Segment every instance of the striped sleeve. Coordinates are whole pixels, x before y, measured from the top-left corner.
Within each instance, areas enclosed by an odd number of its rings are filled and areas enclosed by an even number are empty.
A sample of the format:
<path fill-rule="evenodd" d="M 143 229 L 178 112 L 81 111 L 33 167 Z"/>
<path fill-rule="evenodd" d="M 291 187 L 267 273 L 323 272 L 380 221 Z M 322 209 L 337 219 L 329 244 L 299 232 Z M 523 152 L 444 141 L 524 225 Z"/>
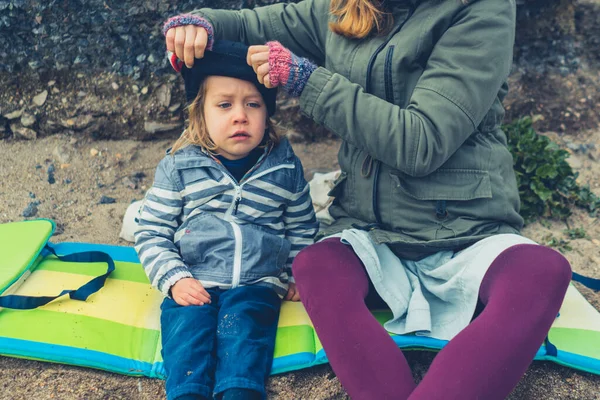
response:
<path fill-rule="evenodd" d="M 138 225 L 135 235 L 135 248 L 144 269 L 152 285 L 168 297 L 171 287 L 180 279 L 192 277 L 192 275 L 182 260 L 178 249 L 174 242 L 174 235 L 179 225 L 183 207 L 183 202 L 179 182 L 175 175 L 174 162 L 169 154 L 159 164 L 156 171 L 154 183 L 147 193 L 140 211 Z"/>
<path fill-rule="evenodd" d="M 316 218 L 309 190 L 309 186 L 304 177 L 302 165 L 298 159 L 296 165 L 297 174 L 296 179 L 297 180 L 296 191 L 294 195 L 289 202 L 283 215 L 283 220 L 285 227 L 285 236 L 291 243 L 291 250 L 286 263 L 286 271 L 290 277 L 290 282 L 294 282 L 292 274 L 292 262 L 296 255 L 305 247 L 313 243 L 319 227 L 319 224 Z"/>

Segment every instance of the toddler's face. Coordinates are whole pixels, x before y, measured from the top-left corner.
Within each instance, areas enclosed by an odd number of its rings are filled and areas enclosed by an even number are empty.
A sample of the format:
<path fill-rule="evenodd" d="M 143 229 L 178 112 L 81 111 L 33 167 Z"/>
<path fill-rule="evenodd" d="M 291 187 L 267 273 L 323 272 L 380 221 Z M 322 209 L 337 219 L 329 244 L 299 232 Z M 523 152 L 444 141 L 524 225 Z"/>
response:
<path fill-rule="evenodd" d="M 204 115 L 209 136 L 218 148 L 216 152 L 228 159 L 235 160 L 246 156 L 262 142 L 266 127 L 267 110 L 262 97 L 255 85 L 247 81 L 229 77 L 217 76 L 209 76 L 206 81 L 206 93 L 204 105 Z"/>

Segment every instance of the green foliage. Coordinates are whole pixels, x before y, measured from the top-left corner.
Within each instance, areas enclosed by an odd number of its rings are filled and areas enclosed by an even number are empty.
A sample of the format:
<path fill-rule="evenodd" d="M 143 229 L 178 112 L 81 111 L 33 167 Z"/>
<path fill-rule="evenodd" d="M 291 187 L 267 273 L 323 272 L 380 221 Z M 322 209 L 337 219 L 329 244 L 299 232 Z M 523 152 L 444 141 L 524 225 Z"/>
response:
<path fill-rule="evenodd" d="M 557 144 L 549 140 L 546 136 L 539 135 L 532 129 L 532 122 L 530 118 L 522 118 L 502 127 L 507 134 L 509 147 L 514 159 L 514 165 L 521 201 L 521 214 L 527 223 L 534 221 L 539 217 L 548 217 L 560 219 L 566 219 L 571 213 L 571 207 L 575 205 L 586 209 L 593 217 L 600 209 L 600 198 L 590 191 L 589 186 L 581 187 L 576 183 L 578 173 L 574 172 L 566 161 L 569 156 L 568 152 L 559 148 Z"/>
<path fill-rule="evenodd" d="M 551 247 L 555 248 L 562 253 L 565 253 L 569 251 L 573 250 L 570 244 L 570 241 L 563 239 L 555 237 L 551 234 L 542 237 L 542 244 Z"/>
<path fill-rule="evenodd" d="M 573 250 L 570 239 L 582 239 L 589 238 L 584 228 L 572 228 L 563 230 L 563 234 L 569 238 L 556 238 L 553 234 L 549 234 L 545 236 L 541 239 L 541 244 L 551 247 L 555 248 L 562 253 L 565 253 Z"/>
<path fill-rule="evenodd" d="M 589 238 L 584 228 L 575 228 L 571 229 L 567 229 L 562 232 L 570 238 L 570 239 L 574 239 Z"/>

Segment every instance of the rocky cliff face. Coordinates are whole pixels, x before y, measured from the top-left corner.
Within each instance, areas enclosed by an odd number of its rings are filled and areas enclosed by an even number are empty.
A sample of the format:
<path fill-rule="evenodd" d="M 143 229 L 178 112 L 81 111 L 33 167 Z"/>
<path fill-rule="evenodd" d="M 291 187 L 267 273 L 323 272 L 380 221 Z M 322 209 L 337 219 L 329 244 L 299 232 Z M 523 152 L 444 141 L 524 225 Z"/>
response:
<path fill-rule="evenodd" d="M 183 125 L 183 94 L 180 79 L 173 73 L 164 56 L 164 41 L 160 31 L 161 24 L 167 17 L 202 7 L 237 9 L 265 5 L 279 1 L 227 0 L 216 1 L 200 0 L 56 0 L 50 1 L 15 0 L 0 2 L 0 138 L 12 137 L 30 139 L 59 132 L 102 138 L 129 138 L 150 139 L 162 135 L 177 135 Z M 527 2 L 519 6 L 519 22 L 513 74 L 510 80 L 515 90 L 507 100 L 508 118 L 526 114 L 537 114 L 542 128 L 557 130 L 563 124 L 564 130 L 585 128 L 598 124 L 591 105 L 597 102 L 600 26 L 599 22 L 600 4 L 595 0 L 575 4 L 572 0 L 555 0 L 549 5 L 542 1 Z M 299 115 L 295 100 L 281 97 L 280 124 L 295 137 L 310 140 L 329 135 Z M 301 138 L 294 131 L 303 133 Z"/>
<path fill-rule="evenodd" d="M 507 110 L 507 120 L 526 115 L 533 116 L 537 127 L 540 131 L 573 132 L 597 127 L 599 122 L 600 78 L 600 0 L 557 0 L 549 2 L 525 0 L 523 5 L 518 8 L 517 31 L 513 68 L 509 81 L 511 89 L 505 103 Z"/>

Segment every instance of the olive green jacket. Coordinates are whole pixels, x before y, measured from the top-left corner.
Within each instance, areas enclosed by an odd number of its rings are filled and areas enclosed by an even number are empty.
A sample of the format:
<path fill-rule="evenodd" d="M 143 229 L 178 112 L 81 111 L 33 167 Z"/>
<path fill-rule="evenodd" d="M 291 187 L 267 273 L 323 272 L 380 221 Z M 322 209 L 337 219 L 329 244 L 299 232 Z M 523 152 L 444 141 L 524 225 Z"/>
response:
<path fill-rule="evenodd" d="M 321 231 L 324 236 L 352 226 L 367 229 L 376 243 L 387 243 L 400 256 L 415 258 L 440 250 L 462 248 L 492 234 L 518 233 L 524 222 L 519 214 L 519 199 L 512 159 L 505 134 L 499 129 L 505 113 L 501 103 L 507 92 L 506 82 L 512 63 L 516 7 L 514 0 L 472 0 L 466 5 L 459 0 L 387 0 L 388 9 L 393 13 L 394 23 L 389 33 L 360 40 L 346 38 L 329 31 L 329 0 L 306 0 L 296 4 L 280 4 L 238 11 L 202 9 L 195 12 L 213 23 L 216 39 L 238 40 L 250 44 L 263 44 L 269 40 L 277 40 L 297 55 L 309 58 L 321 66 L 312 73 L 300 97 L 300 109 L 316 122 L 325 126 L 343 140 L 338 157 L 343 173 L 332 193 L 336 198 L 330 211 L 336 222 Z"/>

